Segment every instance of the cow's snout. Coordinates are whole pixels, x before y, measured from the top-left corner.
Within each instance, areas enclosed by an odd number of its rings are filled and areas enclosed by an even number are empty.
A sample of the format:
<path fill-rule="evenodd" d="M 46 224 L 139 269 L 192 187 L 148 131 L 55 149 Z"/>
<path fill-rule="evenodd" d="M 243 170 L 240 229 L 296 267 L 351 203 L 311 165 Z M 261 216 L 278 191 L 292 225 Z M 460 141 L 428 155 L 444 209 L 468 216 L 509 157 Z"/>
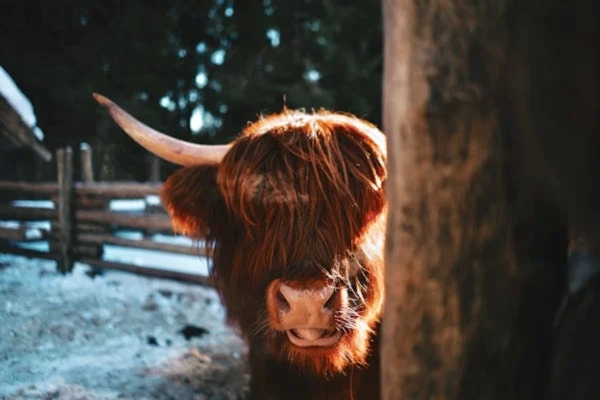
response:
<path fill-rule="evenodd" d="M 328 324 L 331 316 L 331 310 L 328 306 L 328 302 L 334 293 L 334 288 L 330 286 L 325 286 L 318 288 L 303 288 L 297 289 L 281 282 L 277 296 L 277 304 L 279 308 L 280 315 L 285 319 L 289 321 L 296 321 L 300 324 Z"/>
<path fill-rule="evenodd" d="M 275 281 L 269 286 L 267 303 L 272 323 L 279 330 L 285 331 L 291 343 L 301 347 L 315 346 L 320 347 L 332 345 L 339 340 L 340 334 L 335 328 L 334 317 L 335 310 L 340 306 L 341 298 L 341 291 L 326 283 L 298 284 L 290 284 L 279 281 Z"/>

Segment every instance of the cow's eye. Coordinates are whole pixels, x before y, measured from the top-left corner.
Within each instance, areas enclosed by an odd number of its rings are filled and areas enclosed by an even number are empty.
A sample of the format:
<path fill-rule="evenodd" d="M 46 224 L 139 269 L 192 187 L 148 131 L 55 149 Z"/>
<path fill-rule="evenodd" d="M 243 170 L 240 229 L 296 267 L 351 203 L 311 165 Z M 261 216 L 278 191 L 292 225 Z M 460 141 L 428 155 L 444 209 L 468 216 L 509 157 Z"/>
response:
<path fill-rule="evenodd" d="M 336 298 L 337 298 L 335 289 L 333 293 L 331 296 L 324 305 L 324 308 L 330 310 L 332 310 L 335 306 Z"/>
<path fill-rule="evenodd" d="M 351 259 L 348 263 L 348 277 L 351 279 L 355 278 L 357 275 L 361 273 L 363 268 L 359 260 L 354 258 L 355 259 Z"/>

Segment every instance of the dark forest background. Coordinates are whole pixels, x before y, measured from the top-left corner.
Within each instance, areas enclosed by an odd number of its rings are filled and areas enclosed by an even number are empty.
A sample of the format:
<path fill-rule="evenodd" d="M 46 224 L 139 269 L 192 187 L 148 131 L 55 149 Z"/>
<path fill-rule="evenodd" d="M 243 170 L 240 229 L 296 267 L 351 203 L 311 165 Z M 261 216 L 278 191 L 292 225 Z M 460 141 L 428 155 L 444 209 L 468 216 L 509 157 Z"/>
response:
<path fill-rule="evenodd" d="M 82 141 L 92 144 L 98 179 L 143 179 L 147 177 L 148 154 L 118 129 L 91 97 L 92 92 L 102 93 L 151 126 L 177 137 L 200 143 L 224 143 L 234 138 L 245 124 L 260 114 L 278 111 L 283 107 L 313 109 L 326 108 L 355 113 L 381 126 L 382 27 L 380 3 L 367 0 L 344 1 L 340 0 L 173 0 L 169 2 L 132 0 L 21 0 L 0 2 L 0 63 L 32 102 L 48 148 L 53 151 L 66 144 L 77 148 Z M 171 172 L 174 166 L 163 165 L 162 177 Z"/>

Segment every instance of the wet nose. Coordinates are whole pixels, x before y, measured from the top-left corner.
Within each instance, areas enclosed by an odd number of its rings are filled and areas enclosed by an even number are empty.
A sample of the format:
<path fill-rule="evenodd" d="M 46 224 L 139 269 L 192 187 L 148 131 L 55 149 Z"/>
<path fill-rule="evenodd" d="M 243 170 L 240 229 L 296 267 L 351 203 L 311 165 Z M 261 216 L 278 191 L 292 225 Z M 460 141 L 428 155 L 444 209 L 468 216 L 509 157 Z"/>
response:
<path fill-rule="evenodd" d="M 333 312 L 329 305 L 330 300 L 332 300 L 335 291 L 333 287 L 329 285 L 325 285 L 315 288 L 297 288 L 281 283 L 277 292 L 277 300 L 276 302 L 281 324 L 288 328 L 317 328 L 326 329 L 330 328 Z"/>

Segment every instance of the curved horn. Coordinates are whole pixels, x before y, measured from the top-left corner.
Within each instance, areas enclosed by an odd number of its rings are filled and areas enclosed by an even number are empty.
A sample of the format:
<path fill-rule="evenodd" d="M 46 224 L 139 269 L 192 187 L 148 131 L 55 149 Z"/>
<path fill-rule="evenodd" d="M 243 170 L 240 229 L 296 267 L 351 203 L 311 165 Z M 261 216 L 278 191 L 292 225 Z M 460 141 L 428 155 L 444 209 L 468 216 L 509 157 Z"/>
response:
<path fill-rule="evenodd" d="M 191 143 L 174 138 L 151 128 L 136 119 L 121 108 L 109 99 L 95 92 L 93 96 L 98 103 L 107 109 L 114 121 L 135 141 L 150 152 L 161 158 L 178 165 L 184 166 L 207 165 L 214 165 L 219 164 L 229 149 L 231 145 L 203 145 Z"/>

